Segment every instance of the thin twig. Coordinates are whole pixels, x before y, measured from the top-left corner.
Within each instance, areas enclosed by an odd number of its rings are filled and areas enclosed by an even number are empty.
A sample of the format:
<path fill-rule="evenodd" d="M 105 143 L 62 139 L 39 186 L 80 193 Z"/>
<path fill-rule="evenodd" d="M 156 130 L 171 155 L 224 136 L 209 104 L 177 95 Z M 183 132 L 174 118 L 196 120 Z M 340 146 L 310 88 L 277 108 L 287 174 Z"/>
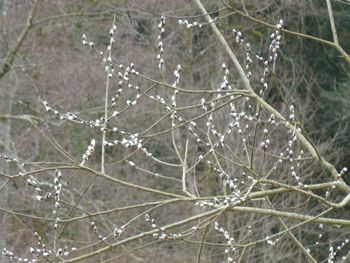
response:
<path fill-rule="evenodd" d="M 326 0 L 327 4 L 327 7 L 330 21 L 331 25 L 332 32 L 333 36 L 334 43 L 337 45 L 339 45 L 337 34 L 335 23 L 334 19 L 333 12 L 331 4 L 331 1 L 330 0 Z"/>

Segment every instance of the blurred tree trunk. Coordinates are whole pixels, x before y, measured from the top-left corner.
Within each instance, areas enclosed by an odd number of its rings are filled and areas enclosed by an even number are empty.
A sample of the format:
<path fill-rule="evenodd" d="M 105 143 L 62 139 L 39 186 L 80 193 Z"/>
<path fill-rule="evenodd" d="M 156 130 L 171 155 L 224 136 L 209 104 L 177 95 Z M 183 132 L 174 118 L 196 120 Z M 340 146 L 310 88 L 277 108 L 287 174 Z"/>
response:
<path fill-rule="evenodd" d="M 11 120 L 2 119 L 4 120 L 0 120 L 0 146 L 1 152 L 6 152 L 10 144 L 11 140 Z M 0 111 L 4 114 L 10 114 L 12 111 L 12 100 L 14 93 L 14 89 L 9 88 L 9 86 L 4 84 L 5 81 L 0 82 L 4 87 L 3 91 L 0 95 L 5 98 L 0 106 Z M 8 1 L 4 0 L 3 4 L 2 17 L 2 22 L 1 20 L 2 28 L 2 50 L 8 50 L 7 25 L 7 17 Z M 2 248 L 6 247 L 7 227 L 2 227 L 0 230 L 0 247 Z M 0 204 L 2 208 L 7 204 L 8 200 L 8 191 L 1 191 L 0 198 Z M 9 166 L 2 160 L 0 160 L 0 172 L 8 174 L 9 172 Z M 0 221 L 2 225 L 6 225 L 7 214 L 3 213 L 0 216 Z M 4 178 L 0 178 L 0 185 L 2 185 L 6 182 Z"/>
<path fill-rule="evenodd" d="M 1 128 L 0 129 L 0 142 L 3 153 L 10 156 L 12 140 L 11 135 L 11 127 L 12 123 L 11 119 L 2 119 L 0 123 Z M 4 103 L 0 107 L 0 111 L 6 115 L 12 115 L 12 108 L 15 90 L 12 86 L 6 85 L 6 87 L 3 87 L 3 91 L 2 96 L 4 96 Z M 0 234 L 0 247 L 6 247 L 6 243 L 5 243 L 8 227 L 2 227 Z M 6 191 L 1 191 L 0 200 L 1 207 L 7 207 L 8 199 L 8 191 L 4 190 Z M 0 166 L 0 173 L 10 174 L 10 164 L 4 162 Z M 1 217 L 1 224 L 6 226 L 6 221 L 7 217 L 5 213 Z M 7 179 L 1 178 L 0 183 L 1 187 L 5 183 Z"/>

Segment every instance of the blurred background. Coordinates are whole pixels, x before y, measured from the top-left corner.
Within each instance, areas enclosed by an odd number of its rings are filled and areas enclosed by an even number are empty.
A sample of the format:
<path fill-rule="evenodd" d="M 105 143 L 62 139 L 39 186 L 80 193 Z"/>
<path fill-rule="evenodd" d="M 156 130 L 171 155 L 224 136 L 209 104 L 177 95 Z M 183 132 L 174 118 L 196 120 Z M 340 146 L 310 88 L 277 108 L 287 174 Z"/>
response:
<path fill-rule="evenodd" d="M 45 111 L 41 100 L 47 100 L 51 107 L 62 112 L 72 112 L 87 120 L 102 117 L 105 92 L 105 74 L 100 55 L 92 49 L 82 46 L 82 34 L 95 43 L 96 49 L 105 51 L 109 41 L 108 33 L 115 16 L 117 29 L 112 56 L 116 64 L 135 65 L 135 69 L 152 78 L 173 83 L 173 73 L 178 63 L 182 65 L 181 86 L 195 90 L 216 90 L 223 77 L 221 66 L 225 62 L 231 71 L 229 79 L 233 86 L 239 87 L 235 72 L 225 52 L 208 26 L 185 29 L 179 25 L 178 19 L 205 22 L 200 11 L 192 1 L 182 0 L 113 0 L 55 1 L 39 0 L 34 11 L 35 0 L 1 0 L 0 5 L 0 138 L 0 173 L 5 174 L 18 174 L 20 164 L 29 169 L 39 169 L 47 163 L 60 165 L 66 161 L 38 130 L 28 121 L 28 116 L 46 133 L 51 135 L 64 149 L 79 160 L 93 137 L 101 142 L 101 134 L 92 129 L 60 120 Z M 322 42 L 282 32 L 282 43 L 265 98 L 271 104 L 282 112 L 287 112 L 290 105 L 294 105 L 297 119 L 325 158 L 339 168 L 350 166 L 350 66 L 337 50 L 327 42 L 333 39 L 325 1 L 312 0 L 260 1 L 226 0 L 242 14 L 225 9 L 224 1 L 207 1 L 202 2 L 213 17 L 223 17 L 216 24 L 243 64 L 246 52 L 236 44 L 232 29 L 241 31 L 256 53 L 262 56 L 267 56 L 271 28 L 250 18 L 274 25 L 282 18 L 286 29 L 326 40 Z M 6 210 L 50 218 L 52 203 L 38 203 L 24 181 L 11 181 L 1 178 L 0 207 L 0 246 L 29 256 L 28 247 L 35 242 L 33 230 L 46 237 L 48 244 L 56 237 L 51 233 L 52 227 L 48 221 L 9 214 Z M 169 242 L 155 244 L 148 250 L 129 251 L 152 242 L 148 240 L 129 246 L 123 246 L 102 256 L 81 262 L 102 262 L 116 254 L 121 256 L 110 262 L 195 262 L 198 246 L 194 244 Z M 89 211 L 98 211 L 134 204 L 134 200 L 150 201 L 155 200 L 146 193 L 107 185 L 105 181 L 97 179 L 78 205 Z M 131 172 L 127 157 L 132 151 L 118 148 L 107 148 L 107 172 L 123 179 L 153 188 L 179 191 L 182 187 L 170 180 L 150 179 L 140 171 Z M 164 115 L 164 108 L 145 99 L 115 121 L 115 126 L 124 131 L 142 132 Z M 240 262 L 306 262 L 299 249 L 291 248 L 288 243 L 281 243 L 278 248 L 262 245 L 246 251 Z M 256 235 L 275 233 L 277 223 L 268 218 L 260 219 L 254 215 L 237 213 L 231 226 L 232 214 L 222 220 L 239 238 L 248 239 L 245 222 L 250 222 L 257 230 Z M 339 43 L 346 52 L 350 52 L 350 2 L 332 1 L 335 22 L 338 32 Z M 67 225 L 61 243 L 82 247 L 95 242 L 98 238 L 89 230 L 90 221 Z M 151 138 L 146 148 L 161 160 L 176 164 L 177 160 L 168 133 Z M 71 177 L 64 201 L 74 203 L 94 176 L 83 176 L 84 171 L 64 171 L 64 177 Z M 184 203 L 158 209 L 153 215 L 160 223 L 176 221 L 184 214 L 197 213 L 191 204 Z M 140 210 L 135 209 L 97 217 L 100 232 L 109 233 L 114 227 L 139 214 Z M 329 242 L 333 244 L 349 236 L 339 228 L 325 229 L 324 245 L 314 250 L 315 256 L 321 259 L 327 258 Z M 209 179 L 211 171 L 197 164 L 198 190 L 209 195 L 217 193 L 217 179 Z M 132 159 L 145 169 L 176 178 L 176 169 L 148 162 L 143 154 Z M 274 201 L 303 211 L 318 211 L 319 207 L 308 202 L 305 210 L 304 199 L 293 195 Z M 167 17 L 163 39 L 165 65 L 162 71 L 158 67 L 158 25 L 161 14 Z M 308 182 L 321 180 L 329 175 L 311 162 L 304 165 L 301 172 Z M 202 262 L 222 262 L 223 248 L 209 245 L 203 252 Z M 318 227 L 300 230 L 297 235 L 305 244 L 314 244 L 318 239 Z M 188 96 L 179 94 L 178 102 L 182 107 L 200 100 L 203 94 Z M 190 146 L 189 162 L 195 164 L 199 155 L 206 152 L 199 146 Z M 97 146 L 88 164 L 93 168 L 99 169 L 101 149 Z M 256 62 L 252 67 L 252 84 L 259 83 L 262 67 Z M 158 87 L 152 91 L 154 96 L 170 97 L 173 92 Z M 335 211 L 332 216 L 349 219 L 349 207 Z M 148 228 L 140 223 L 131 226 L 128 233 L 138 233 Z M 53 172 L 38 173 L 41 182 L 52 181 Z M 151 86 L 150 82 L 138 78 L 134 83 L 145 90 Z M 135 97 L 135 91 L 125 89 L 122 102 Z M 152 132 L 160 132 L 170 127 L 169 122 L 159 124 Z M 176 135 L 179 141 L 187 139 L 188 131 L 179 131 Z M 213 231 L 211 240 L 220 243 L 220 236 Z M 183 114 L 190 119 L 199 113 L 189 111 Z M 226 116 L 220 113 L 216 120 L 218 125 Z M 61 212 L 66 215 L 70 208 L 67 204 Z M 110 87 L 117 90 L 117 79 Z M 71 216 L 78 216 L 80 211 L 74 210 Z M 186 145 L 182 143 L 178 146 L 182 151 Z M 32 12 L 33 16 L 28 25 L 28 17 Z M 276 135 L 277 142 L 283 138 Z"/>

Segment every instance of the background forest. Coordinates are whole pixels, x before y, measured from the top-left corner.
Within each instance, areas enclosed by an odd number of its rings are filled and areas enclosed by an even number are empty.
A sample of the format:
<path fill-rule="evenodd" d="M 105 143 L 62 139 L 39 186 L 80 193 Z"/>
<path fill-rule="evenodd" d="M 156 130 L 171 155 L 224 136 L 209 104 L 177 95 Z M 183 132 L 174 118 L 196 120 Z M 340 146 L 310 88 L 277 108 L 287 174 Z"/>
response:
<path fill-rule="evenodd" d="M 1 0 L 0 22 L 0 249 L 4 249 L 1 261 L 25 259 L 50 262 L 309 262 L 350 262 L 350 247 L 349 178 L 346 172 L 350 164 L 350 56 L 350 2 L 345 0 L 284 0 L 214 0 L 193 1 L 181 0 L 78 0 L 74 1 L 24 0 Z M 240 71 L 215 31 L 215 24 L 245 71 L 246 77 L 242 78 Z M 254 93 L 248 92 L 242 83 L 247 76 Z M 267 105 L 271 106 L 286 119 L 279 118 Z M 203 15 L 202 4 L 213 20 Z M 332 32 L 332 18 L 337 33 Z"/>

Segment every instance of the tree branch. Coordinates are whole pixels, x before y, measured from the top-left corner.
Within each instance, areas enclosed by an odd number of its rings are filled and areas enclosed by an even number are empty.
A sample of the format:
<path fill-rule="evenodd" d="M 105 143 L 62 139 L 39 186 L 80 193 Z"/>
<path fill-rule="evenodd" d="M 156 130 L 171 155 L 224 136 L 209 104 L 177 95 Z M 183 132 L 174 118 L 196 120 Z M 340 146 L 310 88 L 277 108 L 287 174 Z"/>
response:
<path fill-rule="evenodd" d="M 26 24 L 12 49 L 9 50 L 5 58 L 4 64 L 0 72 L 0 79 L 11 69 L 12 65 L 17 53 L 21 46 L 28 33 L 33 26 L 32 21 L 37 9 L 38 4 L 39 0 L 35 0 L 29 13 Z"/>

